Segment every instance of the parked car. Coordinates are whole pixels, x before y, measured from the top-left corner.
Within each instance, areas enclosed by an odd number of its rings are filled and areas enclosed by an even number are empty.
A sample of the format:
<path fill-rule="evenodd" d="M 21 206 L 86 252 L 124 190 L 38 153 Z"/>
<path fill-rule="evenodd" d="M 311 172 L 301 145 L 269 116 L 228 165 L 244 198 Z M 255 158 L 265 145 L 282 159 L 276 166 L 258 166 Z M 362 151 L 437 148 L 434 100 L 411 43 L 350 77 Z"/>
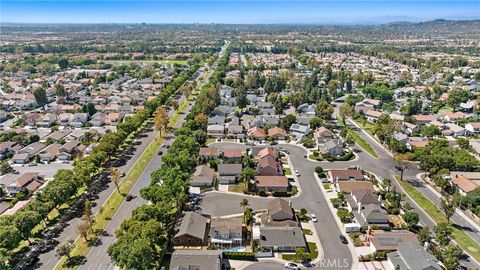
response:
<path fill-rule="evenodd" d="M 120 175 L 120 177 L 125 177 L 126 175 L 125 171 L 124 173 L 123 171 Z"/>
<path fill-rule="evenodd" d="M 348 240 L 347 239 L 344 235 L 341 235 L 339 236 L 342 243 L 344 244 L 348 244 Z"/>
<path fill-rule="evenodd" d="M 299 266 L 297 264 L 289 262 L 286 262 L 284 266 L 285 266 L 285 268 L 294 270 L 298 270 L 299 268 Z"/>
<path fill-rule="evenodd" d="M 130 194 L 128 194 L 125 199 L 127 202 L 131 201 L 133 198 L 134 197 Z"/>
<path fill-rule="evenodd" d="M 315 214 L 310 214 L 310 218 L 312 221 L 313 222 L 317 222 L 318 220 Z"/>
<path fill-rule="evenodd" d="M 163 151 L 160 151 L 156 154 L 161 155 L 163 154 Z"/>
<path fill-rule="evenodd" d="M 298 170 L 295 170 L 295 174 L 296 176 L 300 176 L 301 175 Z"/>

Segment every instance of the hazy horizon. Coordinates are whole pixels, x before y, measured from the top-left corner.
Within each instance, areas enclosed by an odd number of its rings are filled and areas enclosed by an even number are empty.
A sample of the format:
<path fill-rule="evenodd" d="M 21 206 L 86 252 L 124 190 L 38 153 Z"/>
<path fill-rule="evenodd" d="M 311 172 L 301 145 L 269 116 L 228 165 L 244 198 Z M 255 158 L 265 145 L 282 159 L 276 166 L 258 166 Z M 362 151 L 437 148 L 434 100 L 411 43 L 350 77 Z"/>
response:
<path fill-rule="evenodd" d="M 125 24 L 139 23 L 160 24 L 261 24 L 289 24 L 362 25 L 381 24 L 402 21 L 415 22 L 428 21 L 437 19 L 458 20 L 469 20 L 480 19 L 480 1 L 398 1 L 394 0 L 384 1 L 276 1 L 251 1 L 247 0 L 217 1 L 200 0 L 196 1 L 96 1 L 39 1 L 18 0 L 14 1 L 1 1 L 1 23 L 49 24 L 87 24 L 91 23 L 100 24 L 110 23 Z"/>

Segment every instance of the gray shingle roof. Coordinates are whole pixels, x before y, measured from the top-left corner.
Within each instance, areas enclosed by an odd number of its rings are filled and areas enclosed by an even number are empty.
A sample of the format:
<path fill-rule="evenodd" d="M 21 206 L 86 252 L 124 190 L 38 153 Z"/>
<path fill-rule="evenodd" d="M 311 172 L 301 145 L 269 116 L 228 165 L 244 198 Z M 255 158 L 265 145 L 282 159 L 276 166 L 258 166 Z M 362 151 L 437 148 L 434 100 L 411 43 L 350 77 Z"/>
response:
<path fill-rule="evenodd" d="M 207 218 L 197 213 L 193 212 L 186 212 L 181 222 L 181 224 L 178 231 L 175 235 L 175 238 L 176 237 L 184 235 L 189 235 L 200 239 L 204 239 L 207 225 Z"/>
<path fill-rule="evenodd" d="M 266 247 L 280 246 L 301 247 L 306 247 L 304 236 L 302 230 L 298 227 L 261 227 L 260 230 L 260 238 L 261 246 Z"/>

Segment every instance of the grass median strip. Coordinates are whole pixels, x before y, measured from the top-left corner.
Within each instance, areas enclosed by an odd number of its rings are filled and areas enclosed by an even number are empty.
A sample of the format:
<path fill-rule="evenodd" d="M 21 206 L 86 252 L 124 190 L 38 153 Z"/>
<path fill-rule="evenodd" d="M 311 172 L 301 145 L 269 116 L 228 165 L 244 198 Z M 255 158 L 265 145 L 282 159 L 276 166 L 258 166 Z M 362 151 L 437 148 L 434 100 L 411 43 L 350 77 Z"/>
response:
<path fill-rule="evenodd" d="M 413 185 L 408 182 L 404 181 L 400 181 L 397 175 L 397 179 L 399 183 L 405 191 L 436 223 L 448 222 L 446 218 L 442 212 L 436 205 L 426 198 L 423 195 L 420 191 L 416 189 Z M 471 238 L 464 232 L 456 227 L 452 226 L 453 230 L 453 237 L 457 244 L 467 253 L 471 256 L 477 261 L 480 261 L 480 244 L 475 241 Z"/>
<path fill-rule="evenodd" d="M 354 131 L 349 127 L 345 125 L 345 124 L 342 120 L 337 118 L 337 122 L 343 127 L 346 128 L 348 135 L 350 135 L 354 140 L 356 144 L 357 144 L 371 155 L 376 158 L 378 158 L 378 155 L 374 149 L 362 138 Z"/>
<path fill-rule="evenodd" d="M 124 199 L 126 194 L 128 194 L 151 160 L 161 146 L 164 140 L 163 133 L 156 136 L 156 137 L 147 147 L 140 157 L 128 172 L 118 188 L 120 192 L 116 191 L 112 194 L 102 206 L 99 212 L 95 215 L 92 229 L 87 241 L 83 238 L 77 238 L 75 242 L 75 247 L 71 254 L 70 265 L 65 265 L 66 261 L 66 257 L 62 258 L 55 268 L 56 269 L 77 269 L 92 247 L 99 235 L 107 225 L 114 214 L 120 206 Z M 174 127 L 179 118 L 180 114 L 179 112 L 184 112 L 188 106 L 190 98 L 187 98 L 175 112 L 169 120 L 169 127 Z"/>

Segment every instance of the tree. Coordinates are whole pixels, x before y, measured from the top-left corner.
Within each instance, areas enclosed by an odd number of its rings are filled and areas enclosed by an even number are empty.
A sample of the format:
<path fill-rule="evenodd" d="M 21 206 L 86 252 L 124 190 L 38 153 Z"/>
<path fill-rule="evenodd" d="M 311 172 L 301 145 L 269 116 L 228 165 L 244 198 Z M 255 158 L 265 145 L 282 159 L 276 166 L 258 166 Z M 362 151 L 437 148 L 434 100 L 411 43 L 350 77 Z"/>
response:
<path fill-rule="evenodd" d="M 63 84 L 59 83 L 58 83 L 56 84 L 55 85 L 55 92 L 56 96 L 60 97 L 64 97 L 67 96 L 67 91 L 65 89 Z"/>
<path fill-rule="evenodd" d="M 245 188 L 248 188 L 248 184 L 251 179 L 256 175 L 256 171 L 250 167 L 244 167 L 240 173 L 239 178 L 239 179 L 245 183 Z"/>
<path fill-rule="evenodd" d="M 457 245 L 451 244 L 449 244 L 442 248 L 441 249 L 441 260 L 447 270 L 452 270 L 457 269 L 460 263 L 460 260 L 462 256 L 463 252 Z"/>
<path fill-rule="evenodd" d="M 307 252 L 306 252 L 304 248 L 296 248 L 295 251 L 295 257 L 294 255 L 295 261 L 300 263 L 306 261 L 308 258 L 309 257 Z"/>
<path fill-rule="evenodd" d="M 344 103 L 344 104 L 340 106 L 339 111 L 339 115 L 343 122 L 345 122 L 345 120 L 348 116 L 352 115 L 353 111 L 353 110 L 352 106 L 347 103 Z"/>
<path fill-rule="evenodd" d="M 456 143 L 460 148 L 465 149 L 469 149 L 470 147 L 469 140 L 465 138 L 458 137 L 457 139 L 456 137 Z"/>
<path fill-rule="evenodd" d="M 171 104 L 174 110 L 177 110 L 179 108 L 179 104 L 177 100 L 173 100 L 172 99 Z"/>
<path fill-rule="evenodd" d="M 6 248 L 10 250 L 16 248 L 22 239 L 22 235 L 18 229 L 15 226 L 11 225 L 7 225 L 5 226 L 0 226 L 0 246 Z"/>
<path fill-rule="evenodd" d="M 3 160 L 1 161 L 0 162 L 0 174 L 5 174 L 9 173 L 13 171 L 12 167 L 10 165 L 7 160 Z"/>
<path fill-rule="evenodd" d="M 39 87 L 34 90 L 33 89 L 33 94 L 37 103 L 39 106 L 43 106 L 47 104 L 48 103 L 48 99 L 46 94 L 46 90 L 42 87 Z"/>
<path fill-rule="evenodd" d="M 82 106 L 82 112 L 89 114 L 87 115 L 89 116 L 93 116 L 97 111 L 95 107 L 95 104 L 94 104 L 90 102 L 87 103 Z"/>
<path fill-rule="evenodd" d="M 419 221 L 419 217 L 418 213 L 411 211 L 407 211 L 403 216 L 404 221 L 406 222 L 407 226 L 408 229 L 411 230 L 417 225 Z"/>
<path fill-rule="evenodd" d="M 428 126 L 423 127 L 420 132 L 422 136 L 430 138 L 433 138 L 434 136 L 438 136 L 442 134 L 441 130 L 436 126 L 432 125 L 428 125 Z"/>
<path fill-rule="evenodd" d="M 448 94 L 447 104 L 454 109 L 461 103 L 464 102 L 468 101 L 470 98 L 470 92 L 466 90 L 462 89 L 455 89 L 451 91 Z"/>
<path fill-rule="evenodd" d="M 400 173 L 400 181 L 403 181 L 404 172 L 408 169 L 410 168 L 410 162 L 402 158 L 404 156 L 400 155 L 396 155 L 398 156 L 395 156 L 395 161 L 397 165 L 395 167 Z"/>
<path fill-rule="evenodd" d="M 60 69 L 64 70 L 64 69 L 68 68 L 69 64 L 69 62 L 67 58 L 62 58 L 60 59 L 59 59 L 57 63 L 60 68 Z"/>
<path fill-rule="evenodd" d="M 327 88 L 330 95 L 330 96 L 335 97 L 337 96 L 337 91 L 340 85 L 338 80 L 332 80 L 327 83 Z"/>
<path fill-rule="evenodd" d="M 316 115 L 321 118 L 324 119 L 330 119 L 334 111 L 333 106 L 327 102 L 328 101 L 323 98 L 319 100 L 316 105 Z"/>
<path fill-rule="evenodd" d="M 114 168 L 113 167 L 110 171 L 111 182 L 116 186 L 117 192 L 121 193 L 120 192 L 119 187 L 120 173 L 118 169 Z"/>
<path fill-rule="evenodd" d="M 21 234 L 23 239 L 26 239 L 30 244 L 30 240 L 29 237 L 31 236 L 33 228 L 40 222 L 42 218 L 39 213 L 37 213 L 34 211 L 27 210 L 29 211 L 20 211 L 13 216 L 13 223 L 18 230 L 20 234 Z"/>
<path fill-rule="evenodd" d="M 245 87 L 241 86 L 237 89 L 236 94 L 236 103 L 238 107 L 242 109 L 245 108 L 248 104 L 247 93 Z"/>
<path fill-rule="evenodd" d="M 289 114 L 282 118 L 281 117 L 280 123 L 280 127 L 286 130 L 288 130 L 292 124 L 293 124 L 297 121 L 297 117 L 295 115 L 291 114 Z"/>
<path fill-rule="evenodd" d="M 70 252 L 74 249 L 75 245 L 73 240 L 67 240 L 66 242 L 59 245 L 57 247 L 55 250 L 58 257 L 61 257 L 66 256 L 68 261 L 70 261 L 71 257 Z"/>
<path fill-rule="evenodd" d="M 83 219 L 87 222 L 92 226 L 93 224 L 93 219 L 92 217 L 93 215 L 91 207 L 91 203 L 90 200 L 87 199 L 85 202 L 84 206 Z"/>
<path fill-rule="evenodd" d="M 322 121 L 321 119 L 317 117 L 314 117 L 309 120 L 309 124 L 311 129 L 314 130 L 321 126 L 322 125 Z"/>
<path fill-rule="evenodd" d="M 88 239 L 88 234 L 92 227 L 90 223 L 89 224 L 88 220 L 77 225 L 77 229 L 79 233 L 84 239 L 87 243 Z"/>
<path fill-rule="evenodd" d="M 249 203 L 247 199 L 242 199 L 240 203 L 240 205 L 243 209 L 245 213 L 246 206 L 247 208 L 249 205 Z"/>
<path fill-rule="evenodd" d="M 422 244 L 427 242 L 427 243 L 431 241 L 432 237 L 431 232 L 429 227 L 422 227 L 417 234 L 417 237 L 420 243 Z"/>
<path fill-rule="evenodd" d="M 442 246 L 446 246 L 450 241 L 452 232 L 453 232 L 451 227 L 449 223 L 443 222 L 442 223 L 438 223 L 434 228 L 435 238 L 439 245 Z"/>
<path fill-rule="evenodd" d="M 455 209 L 456 207 L 454 203 L 451 199 L 447 199 L 443 198 L 441 200 L 441 208 L 447 219 L 447 223 L 449 223 L 451 218 L 455 212 Z"/>
<path fill-rule="evenodd" d="M 166 130 L 166 129 L 168 126 L 169 118 L 168 120 L 168 115 L 164 107 L 162 106 L 161 106 L 157 108 L 155 117 L 154 118 L 154 125 L 156 130 L 161 134 L 162 130 Z"/>

